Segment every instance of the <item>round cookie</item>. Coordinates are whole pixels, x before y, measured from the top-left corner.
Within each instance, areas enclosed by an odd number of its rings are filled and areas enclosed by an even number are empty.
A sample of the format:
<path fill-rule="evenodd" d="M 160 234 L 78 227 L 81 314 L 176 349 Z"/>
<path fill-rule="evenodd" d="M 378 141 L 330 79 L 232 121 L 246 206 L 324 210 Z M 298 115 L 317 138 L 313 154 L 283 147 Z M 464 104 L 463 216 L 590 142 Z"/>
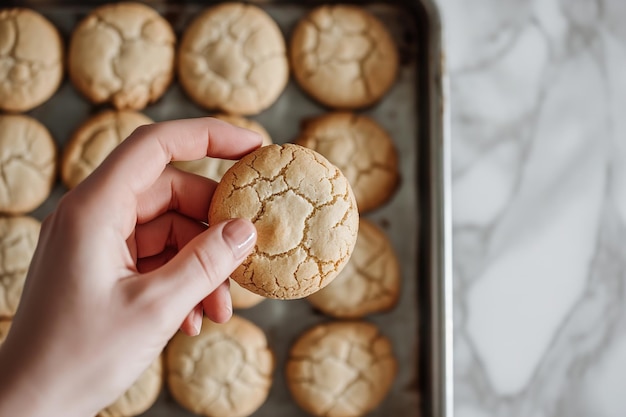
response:
<path fill-rule="evenodd" d="M 299 22 L 293 33 L 290 46 L 290 59 L 295 79 L 304 91 L 323 104 L 332 108 L 351 109 L 366 107 L 374 104 L 390 89 L 395 80 L 399 63 L 397 48 L 391 36 L 383 24 L 374 16 L 360 7 L 349 5 L 324 5 L 313 10 Z"/>
<path fill-rule="evenodd" d="M 278 26 L 267 13 L 253 5 L 233 2 L 225 3 L 208 8 L 189 25 L 181 40 L 177 64 L 180 83 L 188 95 L 198 104 L 209 109 L 216 109 L 229 113 L 249 115 L 258 113 L 272 105 L 278 98 L 286 86 L 289 75 L 289 68 L 284 39 Z"/>
<path fill-rule="evenodd" d="M 399 263 L 391 243 L 383 231 L 366 219 L 361 218 L 357 240 L 352 257 L 340 275 L 328 286 L 308 297 L 308 302 L 328 315 L 340 318 L 359 318 L 369 314 L 389 310 L 397 303 L 400 291 L 400 268 Z"/>
<path fill-rule="evenodd" d="M 389 392 L 397 371 L 397 364 L 390 341 L 380 333 L 377 327 L 367 322 L 351 322 L 335 322 L 317 325 L 300 336 L 291 349 L 286 366 L 287 385 L 296 403 L 305 410 L 315 416 L 352 417 L 363 416 L 378 406 Z"/>
<path fill-rule="evenodd" d="M 293 299 L 305 297 L 329 284 L 347 263 L 355 244 L 358 228 L 358 212 L 352 191 L 348 182 L 339 170 L 318 153 L 298 145 L 286 144 L 262 147 L 244 157 L 228 170 L 216 188 L 209 211 L 209 224 L 215 224 L 221 221 L 234 218 L 247 218 L 253 222 L 258 232 L 257 242 L 254 251 L 230 276 L 243 287 L 267 298 Z"/>
<path fill-rule="evenodd" d="M 48 130 L 39 122 L 31 117 L 23 115 L 0 115 L 0 170 L 3 179 L 0 183 L 0 213 L 17 214 L 30 212 L 39 206 L 49 196 L 55 180 L 57 151 L 56 146 Z"/>
<path fill-rule="evenodd" d="M 249 416 L 265 402 L 271 386 L 274 366 L 274 357 L 267 344 L 267 340 L 262 330 L 252 323 L 234 314 L 226 324 L 217 324 L 204 317 L 201 332 L 197 337 L 190 337 L 178 332 L 168 344 L 167 354 L 168 386 L 173 397 L 183 407 L 194 413 L 209 417 L 242 417 Z"/>
<path fill-rule="evenodd" d="M 97 417 L 133 417 L 143 413 L 147 410 L 155 403 L 163 385 L 164 374 L 163 365 L 163 357 L 159 356 L 139 377 L 131 387 L 119 398 L 113 403 L 99 413 Z"/>
<path fill-rule="evenodd" d="M 250 308 L 262 302 L 265 298 L 246 289 L 242 287 L 235 281 L 231 279 L 230 282 L 230 291 L 232 302 L 233 308 L 238 309 L 243 309 Z"/>
<path fill-rule="evenodd" d="M 40 14 L 30 9 L 18 8 L 0 10 L 0 109 L 11 112 L 25 112 L 47 101 L 59 87 L 63 78 L 63 42 L 59 33 L 52 23 Z"/>
<path fill-rule="evenodd" d="M 206 177 L 218 182 L 229 168 L 236 162 L 231 160 L 208 157 L 193 161 L 178 161 L 172 162 L 172 165 L 182 170 Z M 273 143 L 269 134 L 263 126 L 257 122 L 240 116 L 223 114 L 213 116 L 216 118 L 236 126 L 255 131 L 261 134 L 263 142 L 261 146 L 266 146 Z"/>
<path fill-rule="evenodd" d="M 0 318 L 12 318 L 16 311 L 21 297 L 29 266 L 39 238 L 40 222 L 30 217 L 22 216 L 18 217 L 0 217 Z"/>
<path fill-rule="evenodd" d="M 69 75 L 76 88 L 91 101 L 96 104 L 110 102 L 118 109 L 142 109 L 162 96 L 172 80 L 174 68 L 175 45 L 175 36 L 171 25 L 151 7 L 138 3 L 109 3 L 94 9 L 86 18 L 81 21 L 72 35 L 69 48 Z"/>
<path fill-rule="evenodd" d="M 11 326 L 11 320 L 1 319 L 0 320 L 0 347 L 5 340 L 7 336 Z"/>
<path fill-rule="evenodd" d="M 61 164 L 61 178 L 66 187 L 73 188 L 81 182 L 99 166 L 112 150 L 133 132 L 139 126 L 152 123 L 151 119 L 141 113 L 133 111 L 120 111 L 106 110 L 85 121 L 74 133 L 65 147 Z"/>
<path fill-rule="evenodd" d="M 314 150 L 325 156 L 328 160 L 339 168 L 348 179 L 353 189 L 358 206 L 359 212 L 364 213 L 379 207 L 388 201 L 395 192 L 399 181 L 398 156 L 392 140 L 388 134 L 371 118 L 346 112 L 337 112 L 323 115 L 305 122 L 302 130 L 295 143 Z"/>

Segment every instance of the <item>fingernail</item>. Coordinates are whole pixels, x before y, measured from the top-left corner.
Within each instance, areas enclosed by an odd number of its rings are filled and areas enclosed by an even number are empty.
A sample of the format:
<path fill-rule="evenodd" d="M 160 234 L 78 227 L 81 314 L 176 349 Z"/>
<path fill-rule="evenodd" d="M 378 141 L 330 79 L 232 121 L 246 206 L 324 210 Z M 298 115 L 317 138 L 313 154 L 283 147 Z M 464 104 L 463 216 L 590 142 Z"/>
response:
<path fill-rule="evenodd" d="M 198 306 L 194 309 L 192 322 L 194 329 L 196 337 L 198 334 L 199 336 L 202 327 L 203 311 L 202 306 Z"/>
<path fill-rule="evenodd" d="M 256 230 L 254 226 L 250 221 L 243 219 L 235 219 L 227 223 L 223 229 L 223 238 L 230 247 L 236 259 L 240 259 L 247 255 L 254 245 L 256 241 Z"/>

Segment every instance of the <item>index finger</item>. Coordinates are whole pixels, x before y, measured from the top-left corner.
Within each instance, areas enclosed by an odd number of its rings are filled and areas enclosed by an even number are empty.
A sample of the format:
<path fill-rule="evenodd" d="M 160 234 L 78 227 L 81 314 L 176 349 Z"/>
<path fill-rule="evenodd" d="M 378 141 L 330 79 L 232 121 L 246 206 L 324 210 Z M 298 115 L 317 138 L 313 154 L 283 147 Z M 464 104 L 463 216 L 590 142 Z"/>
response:
<path fill-rule="evenodd" d="M 168 121 L 139 127 L 109 155 L 101 165 L 84 181 L 74 190 L 81 193 L 83 202 L 94 202 L 90 206 L 90 211 L 106 210 L 106 213 L 93 214 L 122 216 L 123 228 L 128 231 L 134 227 L 135 218 L 131 219 L 126 218 L 127 214 L 135 215 L 136 211 L 137 196 L 147 190 L 159 177 L 169 162 L 175 160 L 193 160 L 208 156 L 232 159 L 237 159 L 257 148 L 261 145 L 262 137 L 257 133 L 231 125 L 218 119 L 202 118 Z"/>

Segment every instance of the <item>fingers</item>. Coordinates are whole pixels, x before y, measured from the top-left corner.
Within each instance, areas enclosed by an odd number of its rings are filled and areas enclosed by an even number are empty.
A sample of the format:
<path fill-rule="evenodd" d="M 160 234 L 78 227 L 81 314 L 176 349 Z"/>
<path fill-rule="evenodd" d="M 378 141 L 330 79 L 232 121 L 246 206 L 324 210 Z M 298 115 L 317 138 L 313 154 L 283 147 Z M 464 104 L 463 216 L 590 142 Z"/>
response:
<path fill-rule="evenodd" d="M 206 222 L 210 201 L 217 183 L 207 178 L 182 171 L 168 165 L 162 174 L 150 188 L 137 197 L 137 223 L 144 223 L 170 210 L 174 210 L 186 216 L 197 220 Z"/>
<path fill-rule="evenodd" d="M 170 248 L 177 250 L 182 248 L 194 238 L 201 233 L 206 230 L 206 226 L 194 220 L 174 212 L 168 212 L 147 223 L 137 225 L 135 231 L 135 237 L 137 256 L 139 259 L 151 257 L 162 253 L 165 249 Z"/>
<path fill-rule="evenodd" d="M 232 302 L 230 292 L 230 282 L 228 277 L 219 287 L 205 298 L 201 303 L 205 314 L 208 318 L 217 323 L 225 323 L 232 317 Z"/>
<path fill-rule="evenodd" d="M 179 329 L 189 336 L 197 336 L 200 332 L 202 327 L 203 309 L 202 305 L 198 303 L 194 308 L 187 316 Z"/>

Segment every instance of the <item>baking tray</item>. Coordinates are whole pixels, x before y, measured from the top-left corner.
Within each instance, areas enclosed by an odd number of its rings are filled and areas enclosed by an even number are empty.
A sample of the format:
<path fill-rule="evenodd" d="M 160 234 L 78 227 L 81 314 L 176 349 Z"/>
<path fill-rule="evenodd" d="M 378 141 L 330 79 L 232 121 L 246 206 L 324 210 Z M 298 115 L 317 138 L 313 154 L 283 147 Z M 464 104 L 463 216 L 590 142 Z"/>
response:
<path fill-rule="evenodd" d="M 379 104 L 362 112 L 372 117 L 391 133 L 399 152 L 402 183 L 392 201 L 384 207 L 366 216 L 384 228 L 401 260 L 403 282 L 399 305 L 390 312 L 367 317 L 391 338 L 400 367 L 392 390 L 385 400 L 370 416 L 421 417 L 453 417 L 451 248 L 450 243 L 449 151 L 447 103 L 445 99 L 447 87 L 442 48 L 442 26 L 437 9 L 431 0 L 392 0 L 388 1 L 345 1 L 365 7 L 379 17 L 390 30 L 399 47 L 401 65 L 398 81 Z M 284 380 L 284 366 L 288 350 L 295 337 L 314 324 L 331 320 L 316 311 L 304 300 L 285 301 L 268 300 L 251 309 L 235 311 L 264 328 L 277 359 L 274 381 L 268 400 L 253 416 L 258 417 L 297 417 L 306 415 L 291 399 Z M 48 102 L 28 113 L 47 125 L 61 149 L 76 128 L 90 116 L 107 107 L 92 105 L 79 95 L 66 77 L 59 91 Z M 284 93 L 271 108 L 252 118 L 264 125 L 276 143 L 291 141 L 296 138 L 302 120 L 329 111 L 308 98 L 291 79 Z M 107 1 L 46 0 L 1 1 L 0 6 L 33 7 L 51 20 L 61 32 L 66 42 L 77 22 L 94 7 Z M 161 99 L 143 112 L 156 121 L 204 116 L 210 113 L 193 104 L 175 82 Z M 263 0 L 253 2 L 268 12 L 279 24 L 287 41 L 297 20 L 313 7 L 334 2 L 311 0 Z M 197 0 L 183 2 L 145 1 L 158 10 L 173 26 L 179 38 L 185 26 L 201 9 L 219 2 Z M 142 416 L 149 417 L 174 417 L 193 416 L 176 404 L 164 389 L 156 404 Z M 59 182 L 47 201 L 31 215 L 41 219 L 53 210 L 65 190 Z"/>

